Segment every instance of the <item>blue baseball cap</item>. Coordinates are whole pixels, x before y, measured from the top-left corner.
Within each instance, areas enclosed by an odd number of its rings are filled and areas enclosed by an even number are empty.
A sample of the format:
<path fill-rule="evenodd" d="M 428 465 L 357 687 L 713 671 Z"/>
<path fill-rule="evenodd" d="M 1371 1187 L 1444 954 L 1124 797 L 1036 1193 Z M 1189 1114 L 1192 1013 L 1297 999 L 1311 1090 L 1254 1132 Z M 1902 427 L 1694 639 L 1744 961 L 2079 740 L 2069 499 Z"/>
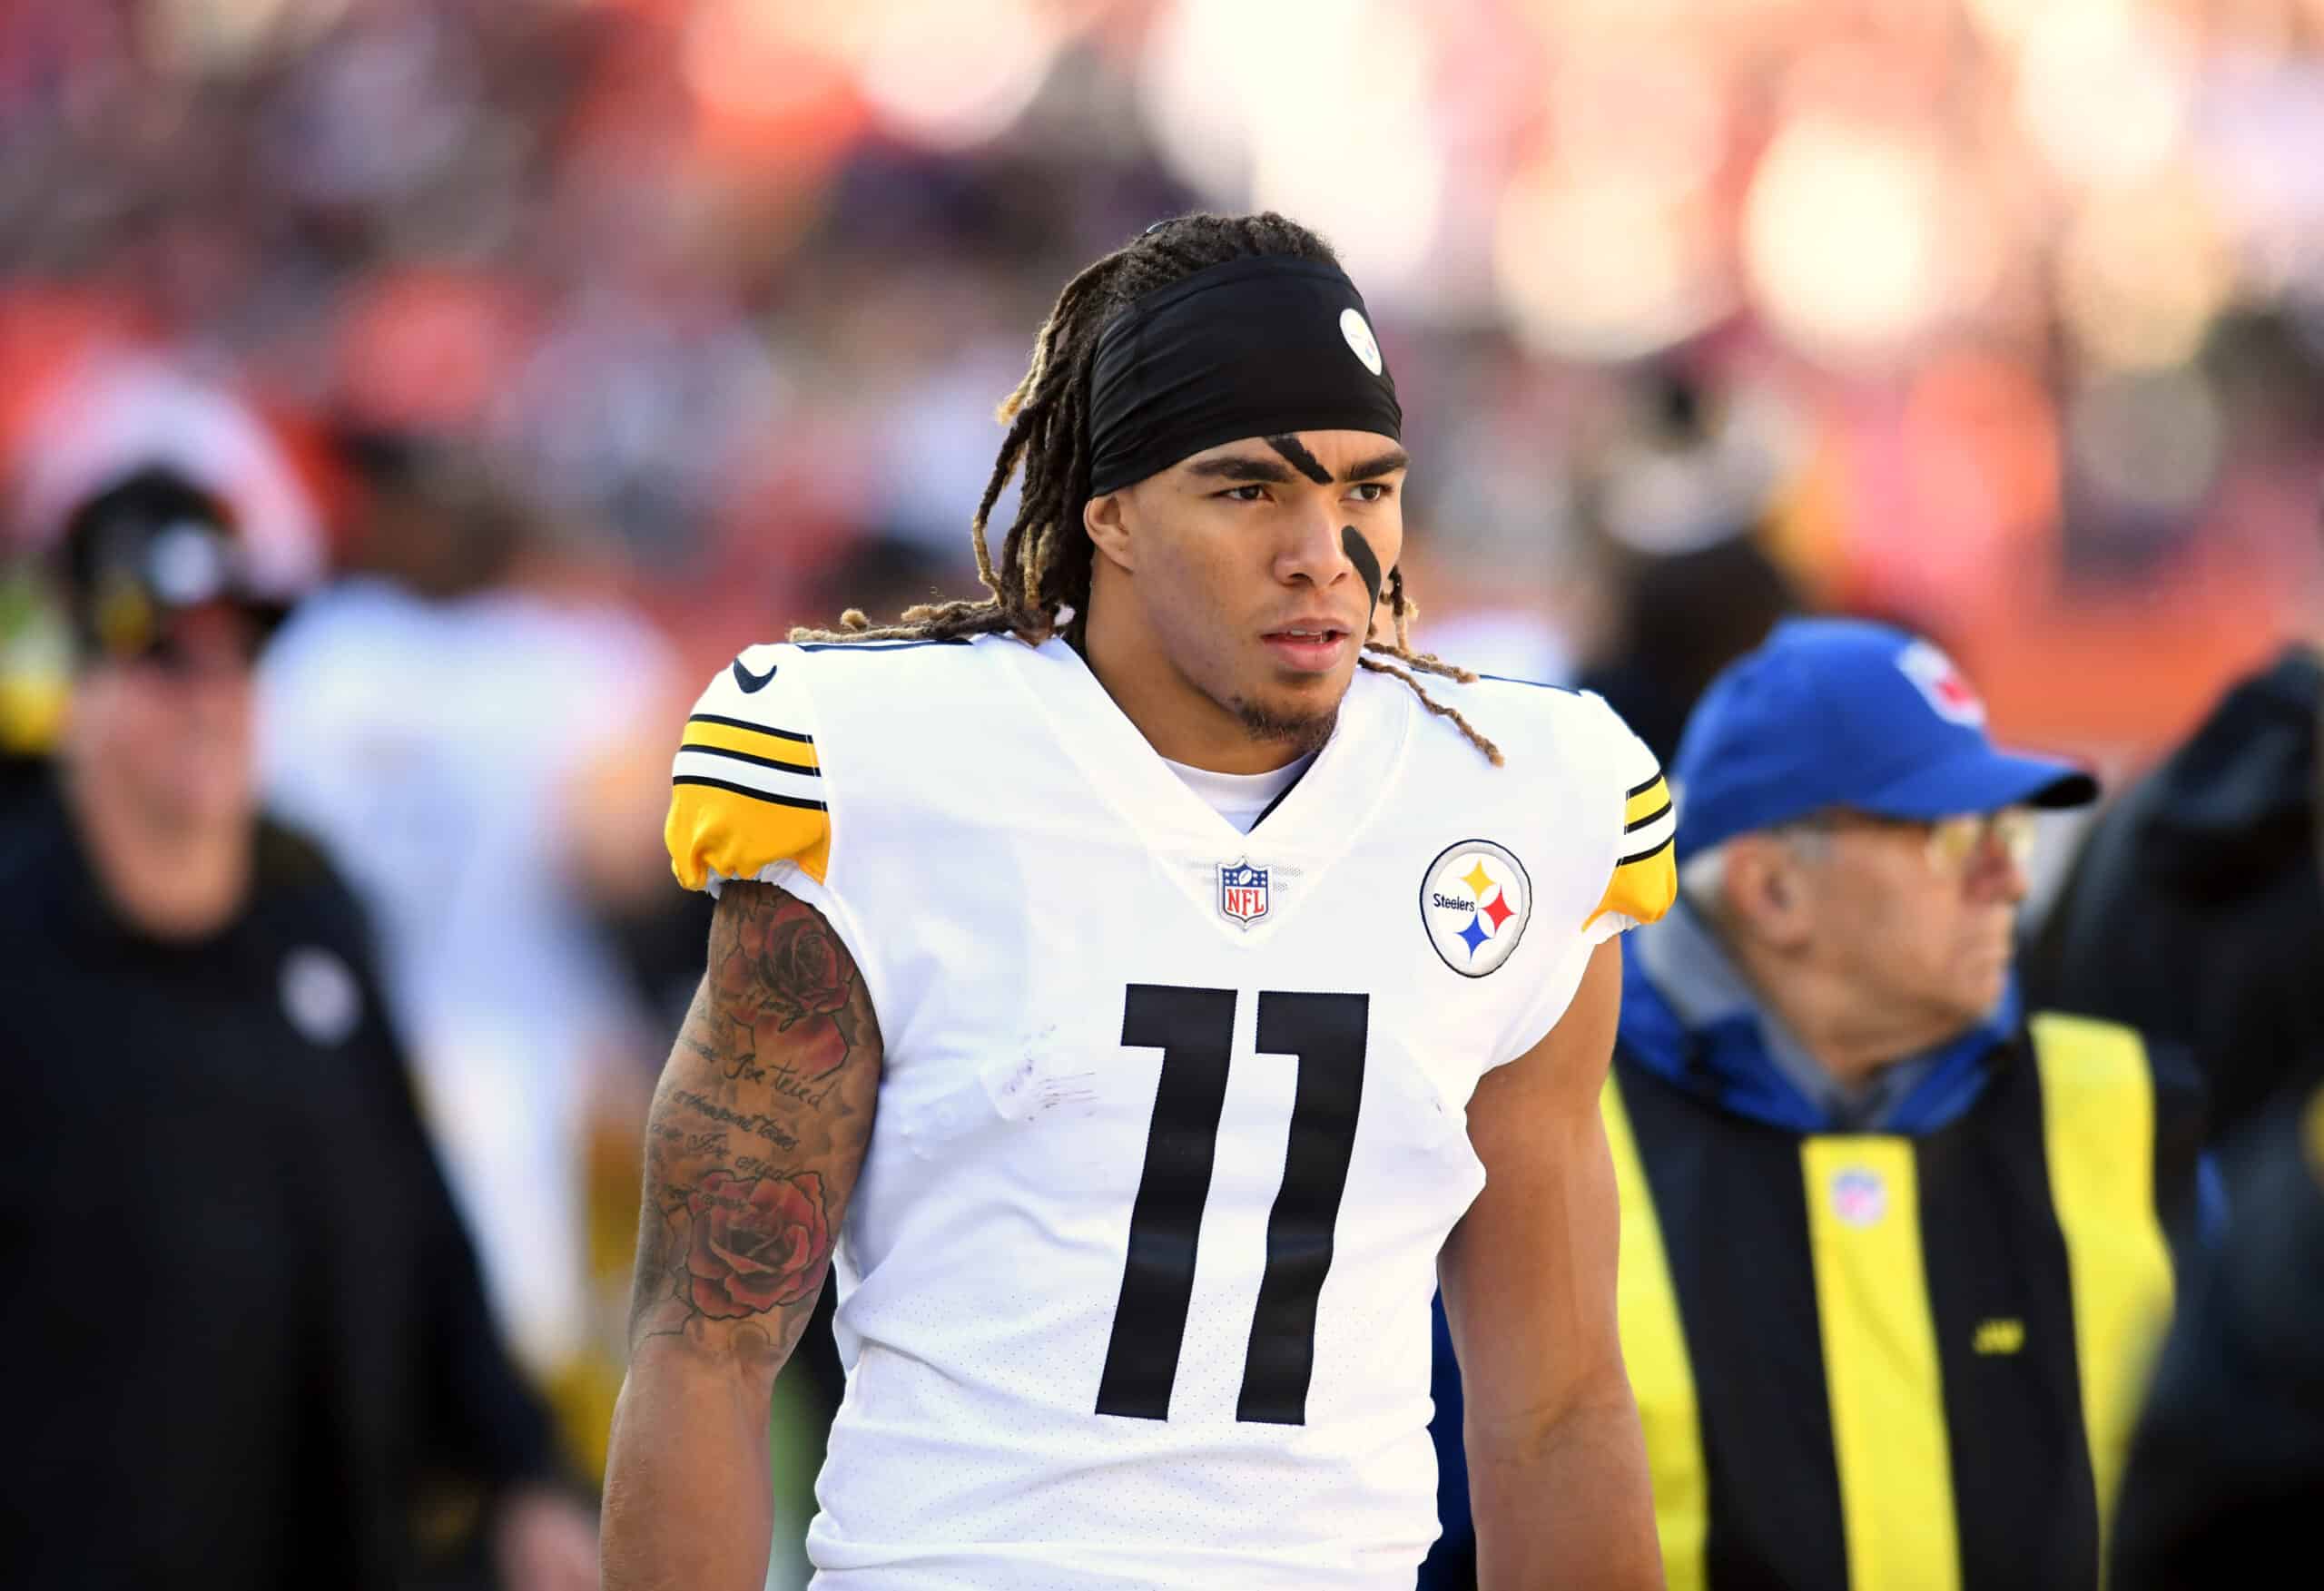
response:
<path fill-rule="evenodd" d="M 2092 775 L 2066 762 L 2000 751 L 1986 734 L 1984 705 L 1945 653 L 1930 643 L 1886 624 L 1817 618 L 1784 621 L 1759 647 L 1722 670 L 1691 713 L 1669 771 L 1678 800 L 1678 845 L 1683 854 L 1837 807 L 1896 819 L 1927 820 L 2021 805 L 2063 809 L 2094 801 L 2099 789 Z"/>

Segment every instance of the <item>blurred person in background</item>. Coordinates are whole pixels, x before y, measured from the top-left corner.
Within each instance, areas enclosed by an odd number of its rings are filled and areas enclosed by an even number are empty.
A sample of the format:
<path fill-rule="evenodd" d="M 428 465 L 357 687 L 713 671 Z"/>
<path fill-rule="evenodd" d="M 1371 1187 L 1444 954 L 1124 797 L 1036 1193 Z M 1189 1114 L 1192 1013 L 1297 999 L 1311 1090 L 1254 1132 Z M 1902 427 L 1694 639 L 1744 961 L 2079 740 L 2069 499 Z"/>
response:
<path fill-rule="evenodd" d="M 1401 401 L 1356 290 L 1320 237 L 1272 212 L 1164 221 L 1072 278 L 1042 328 L 972 527 L 987 594 L 744 651 L 704 692 L 675 761 L 667 840 L 681 880 L 719 894 L 706 975 L 661 1082 L 650 1124 L 632 1341 L 606 1491 L 608 1586 L 744 1591 L 766 1572 L 767 1402 L 835 1263 L 848 1381 L 809 1539 L 821 1586 L 1405 1586 L 1434 1527 L 1426 1420 L 1428 1301 L 1440 1273 L 1481 1402 L 1470 1432 L 1489 1585 L 1640 1587 L 1658 1580 L 1643 1451 L 1615 1339 L 1613 1189 L 1597 1106 L 1617 997 L 1615 934 L 1661 914 L 1674 887 L 1659 770 L 1601 702 L 1467 674 L 1408 648 Z M 1019 466 L 1025 486 L 996 560 L 986 517 Z"/>
<path fill-rule="evenodd" d="M 2022 1010 L 2010 956 L 2031 810 L 2090 802 L 2095 783 L 2067 764 L 1996 751 L 1979 700 L 1941 652 L 1904 632 L 1857 621 L 1793 620 L 1720 675 L 1690 718 L 1672 768 L 1683 856 L 1679 905 L 1628 948 L 1617 1056 L 1604 1105 L 1623 1208 L 1621 1333 L 1648 1439 L 1666 1569 L 1672 1587 L 2094 1586 L 2142 1366 L 2197 1231 L 2198 1091 L 2125 1027 Z M 1459 1585 L 1451 1529 L 1446 1554 L 1424 1585 Z"/>
<path fill-rule="evenodd" d="M 55 626 L 38 583 L 27 570 L 0 568 L 0 823 L 19 798 L 36 793 L 45 781 L 47 759 L 61 726 L 70 672 L 63 658 L 68 649 L 48 633 Z"/>
<path fill-rule="evenodd" d="M 2229 1138 L 2273 1105 L 2305 1095 L 2324 1077 L 2324 885 L 2314 864 L 2319 852 L 2319 714 L 2324 714 L 2324 654 L 2317 639 L 2288 645 L 2268 667 L 2234 684 L 2189 739 L 2098 817 L 2030 956 L 2029 975 L 2045 1003 L 2136 1025 L 2188 1046 L 2205 1075 L 2213 1140 Z"/>
<path fill-rule="evenodd" d="M 2170 1591 L 2181 1587 L 2264 1585 L 2282 1579 L 2287 1566 L 2314 1562 L 2317 1520 L 2324 1512 L 2324 1092 L 2262 1111 L 2231 1152 L 2228 1225 L 2177 1313 L 2135 1433 L 2116 1516 L 2110 1591 Z"/>
<path fill-rule="evenodd" d="M 260 813 L 254 778 L 252 658 L 295 592 L 261 578 L 223 502 L 179 474 L 145 468 L 74 505 L 51 548 L 79 651 L 66 725 L 52 773 L 0 825 L 0 957 L 10 987 L 0 1055 L 26 1134 L 0 1167 L 0 1258 L 11 1278 L 0 1333 L 11 1370 L 0 1409 L 11 1438 L 0 1580 L 23 1588 L 503 1586 L 508 1591 L 579 1591 L 595 1584 L 593 1517 L 561 1488 L 547 1420 L 492 1330 L 470 1249 L 414 1110 L 402 1056 L 382 1007 L 362 915 L 318 850 Z"/>
<path fill-rule="evenodd" d="M 1628 558 L 1615 574 L 1618 643 L 1582 669 L 1573 683 L 1604 697 L 1659 757 L 1673 757 L 1689 712 L 1718 671 L 1758 644 L 1779 620 L 1798 611 L 1800 603 L 1779 567 L 1758 545 L 1748 531 L 1736 530 L 1693 548 Z"/>
<path fill-rule="evenodd" d="M 2230 1166 L 2225 1227 L 2183 1301 L 2162 1350 L 2132 1444 L 2117 1515 L 2110 1591 L 2162 1591 L 2180 1586 L 2260 1584 L 2312 1557 L 2316 1522 L 2324 1506 L 2324 1090 L 2250 1102 L 2240 1129 L 2223 1152 Z M 2322 855 L 2285 863 L 2315 878 Z M 2310 795 L 2324 806 L 2324 781 Z M 2315 1060 L 2309 1052 L 2284 1061 Z"/>
<path fill-rule="evenodd" d="M 1776 468 L 1750 416 L 1731 417 L 1700 380 L 1673 368 L 1656 370 L 1638 379 L 1627 427 L 1604 450 L 1585 493 L 1606 545 L 1604 636 L 1571 683 L 1602 696 L 1662 761 L 1670 759 L 1697 700 L 1720 670 L 1760 643 L 1774 625 L 1803 606 L 1790 578 L 1765 549 L 1758 520 L 1768 512 Z"/>
<path fill-rule="evenodd" d="M 527 1370 L 549 1390 L 576 1460 L 596 1473 L 619 1370 L 618 1323 L 634 1218 L 635 1155 L 609 1145 L 633 1143 L 651 1085 L 644 1007 L 608 923 L 625 912 L 676 907 L 655 840 L 663 796 L 663 723 L 675 696 L 665 646 L 458 439 L 369 431 L 342 439 L 360 486 L 344 576 L 308 599 L 270 647 L 260 672 L 261 766 L 270 805 L 329 846 L 379 925 L 384 987 L 412 1056 L 424 1113 L 478 1247 L 493 1304 Z"/>

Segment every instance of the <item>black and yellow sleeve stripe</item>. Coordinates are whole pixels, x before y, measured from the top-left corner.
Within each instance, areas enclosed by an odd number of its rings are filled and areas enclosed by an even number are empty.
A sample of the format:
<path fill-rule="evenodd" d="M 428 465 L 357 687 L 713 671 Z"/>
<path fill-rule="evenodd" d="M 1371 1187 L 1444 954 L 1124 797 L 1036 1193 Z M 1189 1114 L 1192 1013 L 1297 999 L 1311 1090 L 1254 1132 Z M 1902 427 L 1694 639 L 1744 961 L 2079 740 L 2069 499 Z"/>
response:
<path fill-rule="evenodd" d="M 665 833 L 675 875 L 688 889 L 704 889 L 711 877 L 751 879 L 776 861 L 792 860 L 818 882 L 824 880 L 829 860 L 829 824 L 819 760 L 810 735 L 729 717 L 698 712 L 689 719 L 673 769 L 673 795 Z"/>
<path fill-rule="evenodd" d="M 1651 924 L 1666 913 L 1677 892 L 1674 810 L 1666 780 L 1659 771 L 1625 792 L 1624 829 L 1615 867 L 1600 901 L 1585 923 L 1585 928 L 1609 915 L 1626 919 L 1625 926 Z"/>

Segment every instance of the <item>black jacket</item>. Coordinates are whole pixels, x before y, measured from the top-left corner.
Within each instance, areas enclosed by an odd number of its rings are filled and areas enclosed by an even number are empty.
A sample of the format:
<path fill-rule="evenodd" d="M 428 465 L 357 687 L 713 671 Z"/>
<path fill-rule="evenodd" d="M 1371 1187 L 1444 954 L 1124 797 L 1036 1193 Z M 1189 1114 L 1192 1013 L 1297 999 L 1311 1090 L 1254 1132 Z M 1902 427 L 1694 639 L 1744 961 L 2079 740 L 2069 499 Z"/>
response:
<path fill-rule="evenodd" d="M 9 1090 L 11 1144 L 0 1159 L 0 1428 L 9 1437 L 0 1468 L 0 1584 L 17 1588 L 194 1586 L 384 1588 L 405 1583 L 418 1560 L 414 1512 L 436 1481 L 488 1489 L 549 1476 L 553 1466 L 547 1417 L 497 1345 L 473 1255 L 424 1134 L 383 1010 L 358 908 L 317 852 L 280 830 L 261 830 L 252 897 L 236 921 L 202 943 L 167 944 L 137 934 L 112 913 L 98 889 L 57 792 L 44 786 L 0 821 L 0 1084 Z"/>
<path fill-rule="evenodd" d="M 2316 808 L 2319 708 L 2324 708 L 2324 669 L 2314 652 L 2296 647 L 2230 691 L 2186 744 L 2100 816 L 2026 964 L 2030 998 L 2041 1005 L 2109 1017 L 2186 1045 L 2205 1071 L 2213 1139 L 2230 1135 L 2273 1098 L 2324 1077 L 2324 875 L 2319 877 Z"/>
<path fill-rule="evenodd" d="M 2115 1591 L 2268 1585 L 2289 1574 L 2298 1583 L 2312 1572 L 2317 1520 L 2324 1514 L 2324 1095 L 2300 1117 L 2289 1108 L 2273 1108 L 2247 1135 L 2233 1178 L 2228 1233 L 2184 1301 L 2164 1350 L 2133 1444 L 2118 1509 L 2112 1582 Z"/>

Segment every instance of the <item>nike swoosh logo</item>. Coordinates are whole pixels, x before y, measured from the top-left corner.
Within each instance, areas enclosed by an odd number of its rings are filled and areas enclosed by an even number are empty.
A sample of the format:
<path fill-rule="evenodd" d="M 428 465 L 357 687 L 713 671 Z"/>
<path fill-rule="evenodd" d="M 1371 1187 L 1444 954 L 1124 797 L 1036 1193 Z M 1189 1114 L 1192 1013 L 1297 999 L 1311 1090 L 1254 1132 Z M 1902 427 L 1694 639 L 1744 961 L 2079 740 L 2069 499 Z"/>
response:
<path fill-rule="evenodd" d="M 754 675 L 746 671 L 739 656 L 732 664 L 734 676 L 740 690 L 745 693 L 753 693 L 762 689 L 774 678 L 779 668 L 773 664 L 762 675 Z"/>

